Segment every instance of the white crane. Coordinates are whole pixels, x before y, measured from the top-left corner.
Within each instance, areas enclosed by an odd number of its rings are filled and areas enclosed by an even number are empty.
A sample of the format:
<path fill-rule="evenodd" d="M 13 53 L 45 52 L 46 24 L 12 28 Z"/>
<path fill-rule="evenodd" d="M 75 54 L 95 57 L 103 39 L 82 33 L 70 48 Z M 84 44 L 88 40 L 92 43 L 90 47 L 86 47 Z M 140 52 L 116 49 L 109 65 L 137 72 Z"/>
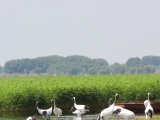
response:
<path fill-rule="evenodd" d="M 75 99 L 75 97 L 73 97 L 74 101 L 74 106 L 77 110 L 82 111 L 88 110 L 89 112 L 89 107 L 85 105 L 77 105 Z"/>
<path fill-rule="evenodd" d="M 121 110 L 122 109 L 124 108 L 118 106 L 114 106 L 114 109 L 113 114 L 118 114 Z M 109 105 L 110 107 L 112 103 L 112 99 L 110 98 L 108 103 Z M 119 120 L 119 117 L 118 118 Z"/>
<path fill-rule="evenodd" d="M 125 119 L 125 120 L 132 119 L 136 120 L 136 116 L 135 116 L 134 112 L 131 111 L 127 109 L 123 108 L 119 106 L 114 106 L 114 109 L 113 114 L 117 114 L 118 116 L 118 120 L 120 116 L 121 117 Z M 110 105 L 112 101 L 111 97 L 108 103 L 110 104 L 108 105 Z"/>
<path fill-rule="evenodd" d="M 149 100 L 145 100 L 144 103 L 145 109 L 147 107 L 148 101 Z"/>
<path fill-rule="evenodd" d="M 114 103 L 107 108 L 101 111 L 100 115 L 99 115 L 97 120 L 99 120 L 103 119 L 108 120 L 111 116 L 113 114 L 114 108 L 118 94 L 116 94 L 115 97 Z"/>
<path fill-rule="evenodd" d="M 72 106 L 70 111 L 74 114 L 77 114 L 78 118 L 79 117 L 83 116 L 81 115 L 84 114 L 88 111 L 90 110 L 78 111 L 80 110 L 75 110 L 74 106 L 73 108 Z"/>
<path fill-rule="evenodd" d="M 46 116 L 47 120 L 51 118 L 49 117 L 52 113 L 52 104 L 53 100 L 51 100 L 51 107 L 48 109 L 39 109 L 38 104 L 38 100 L 36 103 L 37 109 L 40 115 L 41 114 L 43 116 L 43 120 Z"/>
<path fill-rule="evenodd" d="M 125 119 L 125 120 L 132 119 L 136 120 L 136 116 L 135 116 L 134 112 L 133 112 L 129 110 L 118 106 L 114 106 L 114 110 L 113 114 L 117 114 L 119 118 L 120 117 L 121 117 Z"/>
<path fill-rule="evenodd" d="M 54 98 L 54 110 L 53 111 L 57 118 L 59 120 L 60 115 L 62 115 L 62 110 L 61 109 L 56 107 L 55 100 Z"/>
<path fill-rule="evenodd" d="M 147 120 L 148 116 L 149 116 L 151 119 L 154 113 L 154 111 L 151 105 L 150 100 L 150 93 L 148 93 L 148 100 L 146 100 L 144 101 L 144 105 L 146 108 L 145 107 L 146 120 Z"/>
<path fill-rule="evenodd" d="M 33 115 L 33 116 L 28 117 L 26 120 L 37 120 L 37 115 Z"/>

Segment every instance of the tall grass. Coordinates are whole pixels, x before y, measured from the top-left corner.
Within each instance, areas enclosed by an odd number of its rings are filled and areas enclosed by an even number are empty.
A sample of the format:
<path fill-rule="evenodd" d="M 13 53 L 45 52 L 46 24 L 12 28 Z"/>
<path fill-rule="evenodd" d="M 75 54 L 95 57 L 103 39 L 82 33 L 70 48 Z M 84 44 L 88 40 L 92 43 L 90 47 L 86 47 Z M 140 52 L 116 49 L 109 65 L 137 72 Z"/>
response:
<path fill-rule="evenodd" d="M 160 101 L 160 74 L 148 75 L 114 75 L 82 76 L 63 76 L 41 77 L 37 77 L 15 78 L 6 78 L 0 79 L 0 110 L 5 110 L 28 109 L 34 109 L 36 101 L 40 101 L 39 102 L 40 107 L 50 107 L 50 99 L 56 99 L 57 106 L 60 106 L 61 108 L 73 106 L 73 102 L 72 97 L 75 96 L 76 98 L 76 102 L 80 104 L 80 103 L 87 104 L 92 107 L 97 107 L 106 106 L 110 97 L 114 99 L 114 96 L 117 92 L 119 95 L 118 101 L 132 102 L 133 101 L 144 101 L 147 97 L 147 93 L 150 92 L 152 101 Z"/>

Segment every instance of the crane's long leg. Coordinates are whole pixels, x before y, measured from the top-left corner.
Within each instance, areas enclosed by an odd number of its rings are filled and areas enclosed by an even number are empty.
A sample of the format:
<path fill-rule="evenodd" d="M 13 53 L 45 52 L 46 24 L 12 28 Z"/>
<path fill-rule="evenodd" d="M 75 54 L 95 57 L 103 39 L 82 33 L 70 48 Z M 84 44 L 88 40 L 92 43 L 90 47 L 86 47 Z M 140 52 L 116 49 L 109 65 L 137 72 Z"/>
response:
<path fill-rule="evenodd" d="M 147 114 L 146 116 L 146 120 L 147 120 Z"/>
<path fill-rule="evenodd" d="M 59 116 L 57 114 L 56 116 L 58 120 L 59 120 Z"/>

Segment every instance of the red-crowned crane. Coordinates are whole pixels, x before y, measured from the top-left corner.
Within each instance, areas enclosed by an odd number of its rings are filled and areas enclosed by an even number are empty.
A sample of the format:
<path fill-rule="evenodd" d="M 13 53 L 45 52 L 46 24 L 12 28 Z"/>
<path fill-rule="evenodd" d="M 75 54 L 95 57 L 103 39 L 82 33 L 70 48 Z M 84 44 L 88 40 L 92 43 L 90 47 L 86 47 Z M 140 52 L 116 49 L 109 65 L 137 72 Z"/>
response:
<path fill-rule="evenodd" d="M 134 112 L 131 111 L 126 109 L 119 106 L 114 106 L 114 109 L 113 114 L 117 114 L 118 116 L 118 120 L 120 116 L 121 117 L 125 119 L 125 120 L 132 119 L 136 120 L 136 116 L 135 116 Z M 110 106 L 112 99 L 110 99 L 108 103 L 109 103 Z"/>
<path fill-rule="evenodd" d="M 107 108 L 101 111 L 100 115 L 99 115 L 97 120 L 99 120 L 103 119 L 108 120 L 111 116 L 113 114 L 114 108 L 118 94 L 116 94 L 115 97 L 114 103 Z"/>
<path fill-rule="evenodd" d="M 116 106 L 115 105 L 113 114 L 117 114 L 119 118 L 120 117 L 121 117 L 125 119 L 125 120 L 132 119 L 136 120 L 136 116 L 135 116 L 134 112 L 131 111 L 127 109 Z"/>
<path fill-rule="evenodd" d="M 88 110 L 89 112 L 89 107 L 85 105 L 77 105 L 75 99 L 75 97 L 73 97 L 74 101 L 74 106 L 77 110 L 82 111 L 80 112 L 87 111 Z"/>
<path fill-rule="evenodd" d="M 154 113 L 154 111 L 151 105 L 150 100 L 150 93 L 148 93 L 148 100 L 145 100 L 144 103 L 145 108 L 146 120 L 147 120 L 148 116 L 149 116 L 151 119 Z"/>
<path fill-rule="evenodd" d="M 86 112 L 90 110 L 78 111 L 80 110 L 75 110 L 74 106 L 73 108 L 72 106 L 70 111 L 74 114 L 77 114 L 78 117 L 82 117 L 82 115 L 86 113 Z"/>
<path fill-rule="evenodd" d="M 54 110 L 53 111 L 57 118 L 59 120 L 60 115 L 62 115 L 62 110 L 61 109 L 56 107 L 55 100 L 54 98 Z"/>
<path fill-rule="evenodd" d="M 36 103 L 37 109 L 40 115 L 41 114 L 43 116 L 43 120 L 46 116 L 47 120 L 51 118 L 49 117 L 52 113 L 52 107 L 53 109 L 52 104 L 53 100 L 51 100 L 51 107 L 48 109 L 39 109 L 38 104 L 38 100 Z"/>

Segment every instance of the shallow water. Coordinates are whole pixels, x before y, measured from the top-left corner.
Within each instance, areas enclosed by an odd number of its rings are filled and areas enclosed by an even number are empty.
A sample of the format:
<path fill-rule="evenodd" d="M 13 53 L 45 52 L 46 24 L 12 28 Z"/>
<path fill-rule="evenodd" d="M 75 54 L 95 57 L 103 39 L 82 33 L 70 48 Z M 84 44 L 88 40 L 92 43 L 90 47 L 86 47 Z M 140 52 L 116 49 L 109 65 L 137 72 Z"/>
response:
<path fill-rule="evenodd" d="M 84 115 L 83 117 L 79 117 L 76 115 L 65 115 L 60 117 L 59 120 L 97 120 L 98 116 L 98 114 L 94 114 L 96 115 Z M 0 120 L 26 120 L 28 116 L 21 116 L 9 117 L 5 116 L 7 117 L 1 117 Z M 50 120 L 57 120 L 57 119 L 53 114 L 51 117 L 50 115 Z M 117 117 L 116 116 L 112 116 L 114 117 L 110 118 L 110 120 L 117 120 Z M 37 117 L 38 120 L 43 120 L 42 116 L 38 115 L 38 119 Z M 47 120 L 46 118 L 45 120 Z"/>
<path fill-rule="evenodd" d="M 83 119 L 89 120 L 93 120 L 97 119 L 97 115 L 87 115 L 83 117 L 79 117 L 75 115 L 70 115 L 72 116 L 62 116 L 58 119 L 61 120 L 85 120 Z M 27 118 L 27 116 L 25 116 L 21 117 L 23 116 L 19 117 L 18 116 L 16 117 L 2 118 L 0 118 L 0 120 L 26 120 Z M 51 117 L 50 115 L 50 120 L 57 120 L 57 119 L 53 114 Z M 38 116 L 38 120 L 43 120 L 42 116 Z"/>
<path fill-rule="evenodd" d="M 33 111 L 29 111 L 15 112 L 1 112 L 0 115 L 0 120 L 25 120 L 28 119 L 26 118 L 35 114 L 37 114 L 38 118 L 38 120 L 43 120 L 42 116 L 39 114 L 37 110 Z M 63 114 L 60 118 L 59 120 L 97 120 L 98 116 L 99 112 L 100 114 L 101 109 L 97 109 L 91 110 L 92 111 L 86 113 L 83 117 L 78 117 L 78 116 L 73 114 L 69 112 L 71 110 L 65 109 L 67 110 L 63 110 Z M 141 113 L 136 113 L 136 117 L 139 118 L 145 118 L 145 114 L 143 113 L 139 114 Z M 50 120 L 57 120 L 57 119 L 53 113 L 50 117 Z M 114 116 L 110 119 L 113 120 L 117 120 L 117 118 L 118 117 Z M 160 114 L 158 113 L 155 114 L 159 116 Z"/>

